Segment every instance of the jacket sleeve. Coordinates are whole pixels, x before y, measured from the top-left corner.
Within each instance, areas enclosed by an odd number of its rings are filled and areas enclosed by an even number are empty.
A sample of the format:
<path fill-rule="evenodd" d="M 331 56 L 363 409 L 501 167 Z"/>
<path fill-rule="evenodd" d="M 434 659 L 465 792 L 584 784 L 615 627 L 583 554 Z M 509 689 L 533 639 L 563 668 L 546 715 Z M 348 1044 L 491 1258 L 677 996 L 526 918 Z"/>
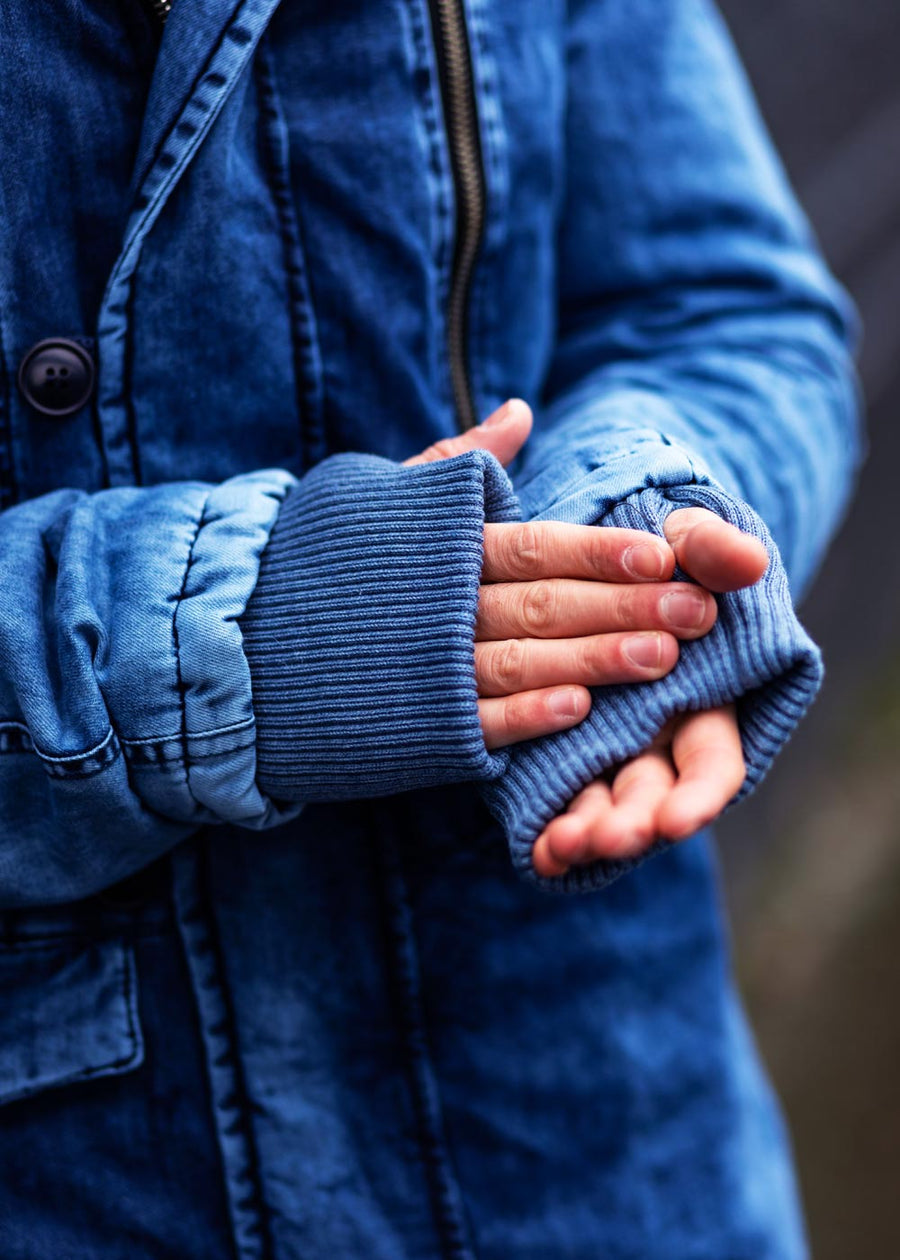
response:
<path fill-rule="evenodd" d="M 214 485 L 185 483 L 97 492 L 59 491 L 10 508 L 0 516 L 0 819 L 0 907 L 59 902 L 86 896 L 140 868 L 202 824 L 230 821 L 253 829 L 275 825 L 306 801 L 381 794 L 498 773 L 504 763 L 486 752 L 478 720 L 472 653 L 485 520 L 515 517 L 516 499 L 502 469 L 490 456 L 477 452 L 409 469 L 375 457 L 338 454 L 297 481 L 284 471 L 263 471 Z"/>
<path fill-rule="evenodd" d="M 706 639 L 685 645 L 673 675 L 655 684 L 598 690 L 590 717 L 578 730 L 514 750 L 508 774 L 486 788 L 489 803 L 506 825 L 516 866 L 532 879 L 531 846 L 545 823 L 597 774 L 640 751 L 670 715 L 737 700 L 748 772 L 744 793 L 757 784 L 817 690 L 822 675 L 819 654 L 795 619 L 790 591 L 805 587 L 845 506 L 859 452 L 856 385 L 850 358 L 854 312 L 822 263 L 762 126 L 721 19 L 707 0 L 571 0 L 568 50 L 567 195 L 559 232 L 559 325 L 557 346 L 534 435 L 514 477 L 525 517 L 661 530 L 668 511 L 691 504 L 708 508 L 766 541 L 772 561 L 765 579 L 749 591 L 721 598 L 718 625 Z M 572 890 L 601 886 L 627 866 L 600 862 L 547 885 Z"/>

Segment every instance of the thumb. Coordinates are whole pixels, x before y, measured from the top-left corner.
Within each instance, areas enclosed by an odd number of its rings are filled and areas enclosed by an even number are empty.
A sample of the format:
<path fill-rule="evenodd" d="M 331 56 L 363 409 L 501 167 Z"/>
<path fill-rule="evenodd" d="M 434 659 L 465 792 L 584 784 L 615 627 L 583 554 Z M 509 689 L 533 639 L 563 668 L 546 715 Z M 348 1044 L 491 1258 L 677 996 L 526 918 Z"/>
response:
<path fill-rule="evenodd" d="M 764 545 L 757 539 L 726 522 L 710 510 L 699 508 L 687 508 L 673 511 L 664 522 L 665 536 L 675 554 L 678 565 L 690 577 L 710 591 L 721 592 L 738 590 L 755 584 L 767 570 L 769 558 Z"/>
<path fill-rule="evenodd" d="M 421 453 L 405 461 L 404 465 L 416 465 L 450 458 L 474 449 L 484 449 L 493 454 L 502 465 L 507 466 L 519 452 L 527 439 L 531 430 L 533 419 L 530 407 L 522 399 L 510 399 L 479 425 L 456 437 L 440 439 Z"/>

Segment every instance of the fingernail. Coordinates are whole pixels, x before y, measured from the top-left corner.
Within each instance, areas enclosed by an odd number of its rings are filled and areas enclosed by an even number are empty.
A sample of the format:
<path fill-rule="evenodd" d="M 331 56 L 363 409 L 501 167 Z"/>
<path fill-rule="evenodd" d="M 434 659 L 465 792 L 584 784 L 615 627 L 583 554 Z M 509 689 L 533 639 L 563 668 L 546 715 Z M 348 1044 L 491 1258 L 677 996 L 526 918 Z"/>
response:
<path fill-rule="evenodd" d="M 518 399 L 511 399 L 506 402 L 496 411 L 489 416 L 482 424 L 483 428 L 498 426 L 505 423 L 514 415 L 517 410 L 526 409 L 528 405 L 522 400 Z"/>
<path fill-rule="evenodd" d="M 571 689 L 553 692 L 548 698 L 547 703 L 550 710 L 555 716 L 561 719 L 573 720 L 582 717 L 583 706 L 580 692 Z"/>
<path fill-rule="evenodd" d="M 648 544 L 638 544 L 628 548 L 623 555 L 623 566 L 631 576 L 644 579 L 657 579 L 663 576 L 665 569 L 665 555 L 658 547 Z"/>
<path fill-rule="evenodd" d="M 659 668 L 662 658 L 662 644 L 661 635 L 654 633 L 646 633 L 628 638 L 623 645 L 623 650 L 625 655 L 631 663 L 642 668 Z"/>
<path fill-rule="evenodd" d="M 701 625 L 707 613 L 707 603 L 704 597 L 699 591 L 689 588 L 668 593 L 661 598 L 660 609 L 665 620 L 673 627 L 683 629 L 695 629 Z"/>

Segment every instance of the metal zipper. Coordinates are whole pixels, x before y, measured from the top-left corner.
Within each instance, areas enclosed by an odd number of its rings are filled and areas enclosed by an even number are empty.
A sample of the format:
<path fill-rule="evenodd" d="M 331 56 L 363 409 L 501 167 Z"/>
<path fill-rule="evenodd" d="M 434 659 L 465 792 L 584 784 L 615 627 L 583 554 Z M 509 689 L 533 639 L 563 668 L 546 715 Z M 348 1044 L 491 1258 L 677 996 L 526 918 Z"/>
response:
<path fill-rule="evenodd" d="M 429 0 L 429 6 L 456 200 L 455 241 L 447 315 L 447 344 L 450 372 L 458 425 L 461 430 L 469 429 L 477 423 L 467 357 L 469 290 L 484 228 L 486 192 L 471 55 L 463 0 Z"/>
<path fill-rule="evenodd" d="M 447 348 L 453 394 L 458 426 L 463 431 L 476 426 L 477 419 L 468 367 L 468 311 L 470 284 L 484 229 L 486 192 L 471 55 L 463 0 L 428 0 L 456 201 L 455 240 L 447 314 Z M 162 26 L 169 14 L 174 0 L 143 0 L 148 11 Z"/>

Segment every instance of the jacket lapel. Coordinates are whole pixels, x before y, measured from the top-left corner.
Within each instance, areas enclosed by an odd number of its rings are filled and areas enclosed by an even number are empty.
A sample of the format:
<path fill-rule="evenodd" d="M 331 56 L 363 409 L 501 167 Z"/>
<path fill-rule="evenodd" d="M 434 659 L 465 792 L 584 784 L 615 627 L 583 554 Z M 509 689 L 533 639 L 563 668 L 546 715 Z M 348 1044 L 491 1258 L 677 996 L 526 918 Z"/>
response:
<path fill-rule="evenodd" d="M 132 181 L 132 193 L 136 196 L 151 170 L 165 143 L 194 97 L 214 108 L 216 96 L 226 97 L 278 5 L 279 0 L 176 0 L 164 27 L 160 49 L 150 88 Z"/>
<path fill-rule="evenodd" d="M 132 484 L 137 472 L 132 444 L 126 372 L 128 321 L 131 287 L 144 240 L 247 65 L 280 0 L 175 0 L 163 37 L 151 85 L 131 187 L 131 209 L 120 254 L 111 272 L 98 319 L 97 337 L 102 367 L 98 392 L 98 413 L 109 485 Z"/>

